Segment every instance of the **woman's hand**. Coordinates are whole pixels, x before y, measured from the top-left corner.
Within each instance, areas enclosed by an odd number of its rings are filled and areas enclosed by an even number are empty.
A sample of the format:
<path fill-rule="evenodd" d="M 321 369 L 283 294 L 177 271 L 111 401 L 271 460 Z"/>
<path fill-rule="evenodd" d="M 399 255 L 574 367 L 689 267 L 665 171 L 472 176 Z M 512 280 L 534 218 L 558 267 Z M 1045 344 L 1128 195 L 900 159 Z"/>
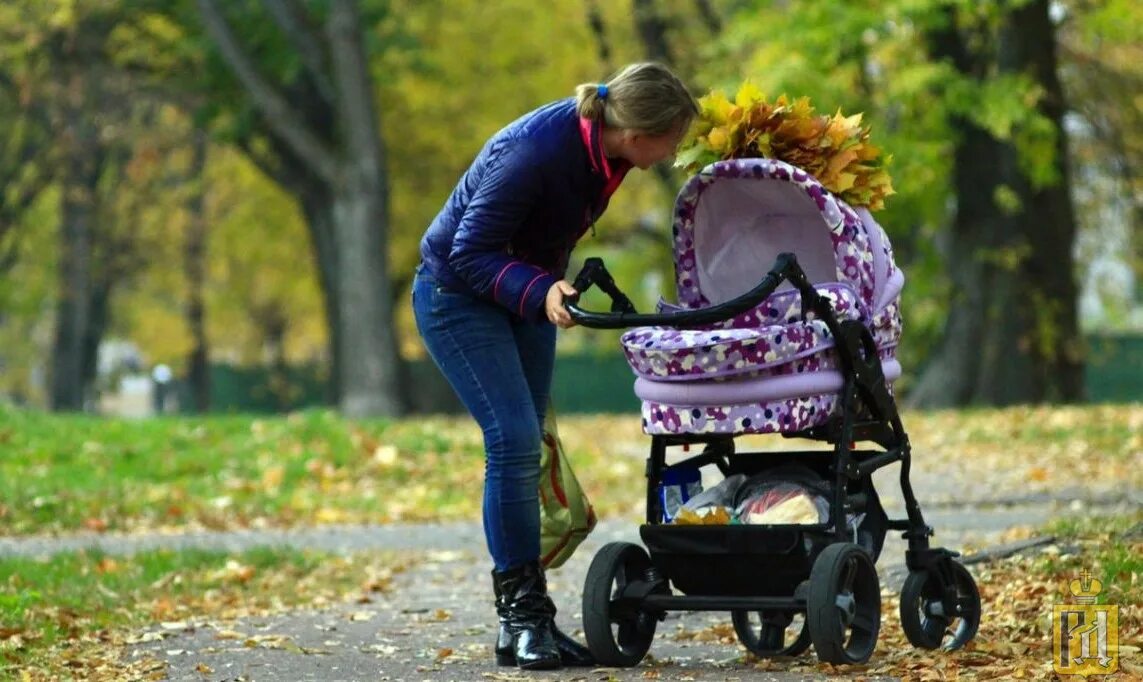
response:
<path fill-rule="evenodd" d="M 577 324 L 573 321 L 564 304 L 564 297 L 576 295 L 578 291 L 566 280 L 560 280 L 551 286 L 546 295 L 545 308 L 547 318 L 554 324 L 563 329 L 567 329 Z"/>

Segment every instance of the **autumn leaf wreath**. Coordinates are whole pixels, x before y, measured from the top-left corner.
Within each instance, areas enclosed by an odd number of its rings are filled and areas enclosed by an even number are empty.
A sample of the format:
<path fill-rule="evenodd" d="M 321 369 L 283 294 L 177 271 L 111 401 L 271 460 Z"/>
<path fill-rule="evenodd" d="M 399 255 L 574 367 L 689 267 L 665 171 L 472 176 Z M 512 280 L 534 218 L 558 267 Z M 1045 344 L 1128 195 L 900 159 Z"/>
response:
<path fill-rule="evenodd" d="M 772 158 L 794 165 L 811 174 L 825 187 L 851 206 L 862 206 L 872 210 L 883 209 L 885 197 L 894 193 L 887 166 L 891 158 L 870 142 L 868 127 L 861 127 L 862 113 L 846 116 L 839 111 L 832 116 L 816 114 L 807 96 L 791 100 L 783 95 L 770 103 L 757 87 L 748 81 L 740 87 L 732 102 L 722 91 L 715 90 L 699 99 L 700 113 L 680 146 L 675 165 L 692 173 L 715 161 L 739 158 Z"/>

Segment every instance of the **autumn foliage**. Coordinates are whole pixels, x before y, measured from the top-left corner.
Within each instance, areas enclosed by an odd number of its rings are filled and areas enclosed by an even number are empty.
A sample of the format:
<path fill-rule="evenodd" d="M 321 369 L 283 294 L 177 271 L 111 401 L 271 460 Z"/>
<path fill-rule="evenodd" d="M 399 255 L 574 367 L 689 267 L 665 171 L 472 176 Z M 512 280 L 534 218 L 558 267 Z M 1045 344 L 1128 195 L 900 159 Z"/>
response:
<path fill-rule="evenodd" d="M 877 210 L 884 208 L 884 199 L 894 193 L 886 166 L 891 158 L 870 142 L 870 129 L 861 125 L 862 113 L 844 117 L 840 110 L 832 116 L 817 114 L 806 96 L 791 101 L 784 94 L 772 102 L 754 85 L 748 81 L 740 87 L 732 102 L 722 91 L 716 90 L 699 99 L 700 113 L 681 145 L 676 164 L 692 173 L 717 160 L 758 157 L 772 158 L 787 162 L 808 172 L 832 192 L 851 205 Z"/>

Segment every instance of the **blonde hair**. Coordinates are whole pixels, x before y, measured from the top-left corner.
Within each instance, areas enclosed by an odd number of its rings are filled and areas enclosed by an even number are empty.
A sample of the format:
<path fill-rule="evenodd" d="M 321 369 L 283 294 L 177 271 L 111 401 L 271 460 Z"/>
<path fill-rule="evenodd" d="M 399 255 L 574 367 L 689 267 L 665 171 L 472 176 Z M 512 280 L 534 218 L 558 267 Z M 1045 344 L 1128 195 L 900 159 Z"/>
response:
<path fill-rule="evenodd" d="M 679 78 L 665 66 L 653 61 L 629 64 L 603 83 L 580 84 L 576 88 L 577 110 L 580 116 L 595 121 L 601 121 L 609 127 L 640 130 L 652 135 L 669 134 L 689 125 L 698 112 L 697 103 Z"/>

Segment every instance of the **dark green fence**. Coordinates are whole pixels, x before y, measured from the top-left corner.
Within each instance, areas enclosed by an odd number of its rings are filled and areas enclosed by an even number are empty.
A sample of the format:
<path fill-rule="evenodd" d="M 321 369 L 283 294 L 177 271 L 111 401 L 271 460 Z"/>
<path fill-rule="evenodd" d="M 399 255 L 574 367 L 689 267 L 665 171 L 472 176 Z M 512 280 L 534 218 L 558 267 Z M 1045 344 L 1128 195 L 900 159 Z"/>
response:
<path fill-rule="evenodd" d="M 263 367 L 240 367 L 216 363 L 210 369 L 212 411 L 240 413 L 270 413 L 283 412 L 323 405 L 326 401 L 327 371 L 322 367 L 307 365 L 289 366 L 275 372 Z M 180 382 L 178 389 L 179 405 L 187 412 L 192 402 L 186 383 Z"/>
<path fill-rule="evenodd" d="M 229 413 L 274 413 L 326 405 L 326 376 L 324 368 L 313 366 L 292 366 L 276 373 L 266 369 L 213 365 L 211 369 L 211 411 Z M 606 356 L 571 355 L 559 357 L 553 379 L 553 389 L 559 412 L 637 412 L 640 405 L 633 392 L 634 376 L 622 355 Z M 418 412 L 456 412 L 461 410 L 461 405 L 435 366 L 426 360 L 409 363 L 411 394 L 414 410 Z M 179 405 L 186 411 L 192 403 L 185 384 L 179 383 Z"/>
<path fill-rule="evenodd" d="M 1121 335 L 1088 337 L 1088 349 L 1085 368 L 1085 382 L 1090 402 L 1134 402 L 1143 401 L 1143 336 Z"/>
<path fill-rule="evenodd" d="M 574 355 L 562 356 L 557 359 L 553 380 L 553 394 L 556 408 L 560 413 L 573 412 L 601 412 L 605 413 L 630 412 L 638 413 L 641 402 L 634 396 L 633 388 L 635 377 L 624 356 L 618 353 L 613 355 L 600 356 Z"/>
<path fill-rule="evenodd" d="M 239 368 L 223 365 L 212 366 L 212 403 L 214 411 L 270 413 L 324 405 L 326 380 L 323 369 L 316 367 L 291 367 L 275 374 L 261 368 Z M 634 377 L 622 354 L 561 355 L 557 360 L 552 389 L 560 413 L 601 413 L 638 412 L 640 405 L 633 392 Z M 1143 401 L 1143 336 L 1121 336 L 1090 337 L 1086 365 L 1086 383 L 1089 400 L 1093 402 L 1126 402 Z M 457 412 L 462 408 L 438 370 L 428 360 L 409 363 L 413 407 L 416 412 Z M 184 390 L 179 404 L 190 405 Z"/>

